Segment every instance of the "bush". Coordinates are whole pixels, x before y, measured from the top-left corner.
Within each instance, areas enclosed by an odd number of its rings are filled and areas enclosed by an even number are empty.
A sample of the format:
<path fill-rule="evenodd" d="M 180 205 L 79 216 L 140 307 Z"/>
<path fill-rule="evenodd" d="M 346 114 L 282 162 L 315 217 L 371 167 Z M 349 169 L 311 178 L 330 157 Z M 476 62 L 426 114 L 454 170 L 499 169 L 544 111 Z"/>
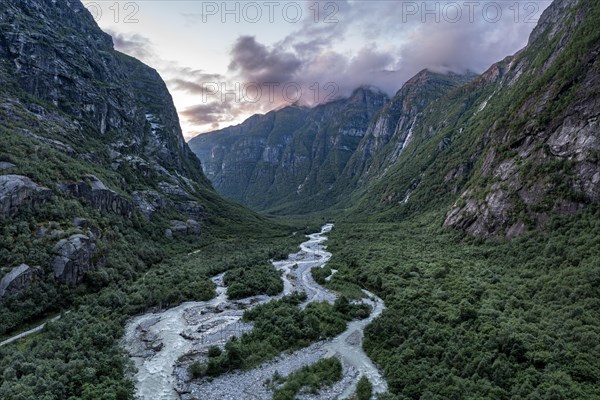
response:
<path fill-rule="evenodd" d="M 370 400 L 372 395 L 372 385 L 370 381 L 364 376 L 362 376 L 358 383 L 356 391 L 356 400 Z"/>

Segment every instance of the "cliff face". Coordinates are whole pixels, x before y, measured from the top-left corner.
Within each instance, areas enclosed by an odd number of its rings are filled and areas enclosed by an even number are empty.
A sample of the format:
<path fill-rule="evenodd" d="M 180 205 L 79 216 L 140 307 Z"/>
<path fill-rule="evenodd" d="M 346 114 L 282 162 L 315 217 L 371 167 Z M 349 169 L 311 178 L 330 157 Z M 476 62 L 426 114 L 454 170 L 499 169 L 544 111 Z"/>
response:
<path fill-rule="evenodd" d="M 135 171 L 145 167 L 144 162 L 152 164 L 148 167 L 159 174 L 157 166 L 161 165 L 174 175 L 181 174 L 202 182 L 200 165 L 183 140 L 177 114 L 166 86 L 156 71 L 136 60 L 114 50 L 111 37 L 99 30 L 92 17 L 79 1 L 19 0 L 6 0 L 0 6 L 0 56 L 2 60 L 2 83 L 5 90 L 22 91 L 51 106 L 38 111 L 69 116 L 70 126 L 62 132 L 63 139 L 76 140 L 93 131 L 94 137 L 111 148 L 110 157 L 115 164 L 129 164 Z M 145 160 L 132 159 L 139 156 Z"/>
<path fill-rule="evenodd" d="M 426 106 L 411 123 L 411 139 L 397 159 L 384 155 L 382 177 L 366 187 L 357 207 L 357 212 L 364 215 L 375 214 L 384 219 L 404 218 L 418 212 L 434 209 L 448 210 L 444 225 L 481 237 L 515 237 L 528 230 L 542 228 L 552 215 L 574 212 L 588 204 L 599 202 L 598 189 L 600 181 L 598 119 L 600 111 L 598 58 L 600 33 L 595 24 L 598 19 L 600 8 L 597 3 L 572 0 L 557 0 L 544 12 L 525 49 L 493 65 L 481 76 L 462 86 L 451 90 Z"/>
<path fill-rule="evenodd" d="M 0 279 L 22 275 L 14 268 L 21 264 L 34 265 L 36 273 L 24 275 L 28 279 L 2 281 L 12 290 L 4 290 L 1 296 L 16 295 L 39 282 L 44 289 L 37 287 L 30 293 L 56 293 L 49 289 L 60 282 L 69 285 L 85 283 L 90 272 L 99 268 L 118 269 L 108 255 L 130 245 L 136 247 L 131 256 L 147 251 L 151 242 L 154 254 L 160 254 L 161 244 L 174 240 L 193 241 L 213 225 L 227 226 L 229 219 L 235 219 L 237 224 L 248 220 L 257 221 L 256 216 L 220 198 L 204 175 L 200 163 L 183 139 L 177 113 L 165 84 L 157 72 L 139 61 L 114 50 L 111 37 L 100 30 L 89 13 L 79 1 L 55 0 L 5 0 L 0 3 L 0 208 Z M 27 319 L 53 305 L 47 303 L 27 312 L 19 318 Z"/>
<path fill-rule="evenodd" d="M 443 96 L 450 91 L 475 78 L 474 74 L 461 75 L 452 73 L 446 74 L 437 73 L 427 70 L 423 70 L 406 82 L 396 94 L 380 111 L 371 121 L 367 131 L 344 171 L 344 180 L 339 180 L 347 186 L 351 182 L 355 182 L 355 186 L 350 185 L 353 189 L 364 186 L 365 182 L 380 177 L 393 164 L 397 161 L 401 153 L 411 142 L 416 121 L 430 103 Z M 343 186 L 338 189 L 343 191 Z"/>
<path fill-rule="evenodd" d="M 395 162 L 412 138 L 412 128 L 417 118 L 432 101 L 473 79 L 475 75 L 444 74 L 423 70 L 404 85 L 391 100 L 369 88 L 359 88 L 349 99 L 337 101 L 310 109 L 297 107 L 289 107 L 260 116 L 253 116 L 241 125 L 201 135 L 190 141 L 190 146 L 202 161 L 205 173 L 221 194 L 259 210 L 286 213 L 312 212 L 346 202 L 353 191 L 367 187 L 366 183 L 377 179 Z"/>
<path fill-rule="evenodd" d="M 347 99 L 337 100 L 311 109 L 292 106 L 260 116 L 254 116 L 240 125 L 201 135 L 190 141 L 190 146 L 202 161 L 205 173 L 221 194 L 259 210 L 294 213 L 313 210 L 333 204 L 335 198 L 327 198 L 329 192 L 335 184 L 364 136 L 371 120 L 388 99 L 383 93 L 369 88 L 359 88 Z"/>
<path fill-rule="evenodd" d="M 82 198 L 95 209 L 112 212 L 131 218 L 135 206 L 148 220 L 156 211 L 176 209 L 181 215 L 174 219 L 203 219 L 203 193 L 213 189 L 202 173 L 200 163 L 184 141 L 175 107 L 165 84 L 156 71 L 136 60 L 114 50 L 111 37 L 100 30 L 89 13 L 79 1 L 9 0 L 0 4 L 0 78 L 2 82 L 2 104 L 0 115 L 10 135 L 16 135 L 47 146 L 76 160 L 93 164 L 104 169 L 103 179 L 91 174 L 58 178 L 50 184 L 64 197 Z M 11 157 L 9 148 L 3 157 Z M 16 168 L 23 166 L 15 159 Z"/>
<path fill-rule="evenodd" d="M 480 107 L 490 108 L 490 113 L 482 113 L 486 118 L 486 127 L 482 142 L 485 146 L 471 181 L 447 215 L 445 225 L 462 229 L 476 236 L 504 235 L 508 237 L 517 236 L 526 230 L 544 226 L 551 215 L 558 213 L 572 213 L 588 204 L 600 202 L 600 137 L 598 123 L 600 112 L 600 65 L 597 58 L 600 48 L 600 32 L 595 24 L 600 16 L 598 3 L 572 0 L 560 0 L 554 2 L 544 13 L 532 34 L 528 46 L 518 54 L 488 71 L 486 77 L 494 87 L 494 93 Z"/>

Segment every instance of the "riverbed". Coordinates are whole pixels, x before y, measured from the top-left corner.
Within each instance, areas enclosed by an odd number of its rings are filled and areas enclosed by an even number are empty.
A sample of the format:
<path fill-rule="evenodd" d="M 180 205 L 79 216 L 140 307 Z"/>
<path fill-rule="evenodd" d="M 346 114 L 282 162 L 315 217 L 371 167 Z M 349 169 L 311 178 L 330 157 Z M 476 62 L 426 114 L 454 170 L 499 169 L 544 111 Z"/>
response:
<path fill-rule="evenodd" d="M 306 292 L 308 298 L 300 307 L 315 301 L 335 302 L 336 295 L 315 282 L 310 272 L 312 268 L 323 267 L 332 256 L 323 244 L 327 239 L 326 235 L 333 227 L 332 223 L 323 226 L 320 232 L 308 235 L 308 240 L 301 244 L 299 252 L 289 255 L 286 260 L 274 261 L 273 265 L 282 272 L 284 287 L 282 294 L 275 296 L 258 296 L 232 302 L 227 297 L 222 274 L 212 278 L 216 286 L 217 296 L 212 300 L 200 302 L 187 302 L 173 308 L 157 313 L 151 313 L 133 318 L 127 325 L 124 343 L 137 368 L 135 376 L 137 398 L 141 400 L 219 400 L 272 399 L 272 394 L 263 383 L 277 371 L 284 376 L 304 366 L 314 363 L 323 357 L 337 357 L 343 362 L 343 379 L 317 395 L 303 396 L 304 400 L 321 399 L 325 400 L 343 399 L 352 395 L 361 376 L 367 376 L 371 382 L 375 393 L 381 393 L 387 391 L 387 385 L 379 370 L 362 350 L 363 329 L 380 315 L 385 307 L 383 301 L 372 293 L 365 291 L 365 302 L 371 305 L 372 311 L 368 318 L 351 322 L 343 333 L 331 340 L 319 342 L 291 354 L 284 354 L 249 371 L 238 371 L 226 374 L 211 380 L 191 380 L 186 368 L 194 361 L 206 359 L 208 348 L 215 345 L 222 346 L 233 336 L 239 336 L 252 329 L 252 325 L 239 322 L 246 309 L 290 294 L 295 291 Z"/>

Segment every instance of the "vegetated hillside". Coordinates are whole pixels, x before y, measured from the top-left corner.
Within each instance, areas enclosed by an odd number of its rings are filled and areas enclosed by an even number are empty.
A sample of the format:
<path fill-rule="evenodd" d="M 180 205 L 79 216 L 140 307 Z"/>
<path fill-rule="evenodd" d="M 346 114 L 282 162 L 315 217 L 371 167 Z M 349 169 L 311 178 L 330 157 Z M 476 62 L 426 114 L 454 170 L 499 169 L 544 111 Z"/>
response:
<path fill-rule="evenodd" d="M 203 175 L 200 163 L 184 141 L 170 94 L 157 72 L 138 61 L 114 50 L 111 37 L 101 31 L 81 3 L 45 0 L 7 0 L 0 4 L 0 200 L 0 335 L 24 322 L 60 309 L 73 301 L 73 295 L 89 287 L 97 288 L 119 279 L 130 280 L 142 269 L 163 259 L 166 250 L 208 242 L 214 235 L 261 233 L 257 225 L 268 225 L 262 218 L 221 198 Z"/>
<path fill-rule="evenodd" d="M 90 14 L 79 1 L 49 0 L 7 0 L 0 2 L 0 212 L 0 336 L 2 340 L 62 313 L 62 319 L 48 323 L 44 331 L 0 348 L 0 398 L 4 400 L 31 399 L 62 399 L 111 400 L 134 399 L 130 360 L 119 346 L 126 321 L 131 315 L 193 299 L 209 299 L 215 295 L 210 277 L 227 270 L 262 266 L 271 258 L 285 257 L 302 238 L 289 236 L 289 231 L 219 197 L 203 174 L 198 160 L 184 142 L 171 98 L 160 76 L 153 69 L 113 49 L 112 39 L 98 28 Z"/>
<path fill-rule="evenodd" d="M 425 110 L 430 104 L 454 89 L 463 85 L 475 78 L 475 74 L 436 73 L 425 69 L 406 82 L 396 94 L 380 111 L 371 121 L 368 129 L 355 152 L 343 171 L 343 178 L 339 179 L 335 191 L 349 193 L 349 189 L 354 190 L 364 186 L 371 180 L 375 179 L 397 161 L 403 151 L 412 140 L 413 128 L 418 118 L 422 118 Z"/>
<path fill-rule="evenodd" d="M 422 214 L 400 222 L 386 223 L 337 222 L 328 242 L 328 250 L 334 254 L 329 266 L 339 271 L 325 285 L 334 289 L 358 285 L 375 293 L 385 301 L 386 311 L 365 330 L 364 348 L 371 359 L 382 367 L 391 393 L 385 400 L 432 399 L 473 399 L 492 400 L 539 399 L 600 399 L 598 376 L 600 372 L 600 268 L 600 208 L 594 204 L 574 215 L 553 218 L 544 232 L 528 232 L 510 241 L 480 240 L 440 226 L 441 212 Z"/>
<path fill-rule="evenodd" d="M 432 103 L 415 122 L 412 140 L 397 160 L 366 190 L 353 214 L 336 224 L 327 247 L 334 255 L 328 267 L 339 270 L 327 285 L 333 288 L 360 286 L 373 291 L 384 299 L 387 309 L 365 332 L 364 347 L 370 357 L 383 368 L 391 392 L 381 399 L 600 399 L 598 377 L 600 373 L 600 269 L 600 207 L 598 200 L 598 56 L 600 6 L 598 2 L 556 0 L 544 13 L 525 50 L 493 66 L 482 77 Z"/>
<path fill-rule="evenodd" d="M 328 194 L 358 146 L 368 127 L 371 120 L 388 99 L 386 95 L 374 89 L 363 87 L 356 90 L 349 98 L 337 100 L 312 108 L 301 107 L 293 105 L 264 115 L 253 116 L 240 125 L 197 136 L 189 142 L 191 148 L 203 162 L 204 172 L 221 194 L 257 210 L 291 214 L 314 211 L 333 204 L 335 200 Z"/>
<path fill-rule="evenodd" d="M 600 202 L 600 138 L 597 119 L 600 112 L 600 80 L 598 58 L 600 31 L 597 26 L 600 5 L 596 2 L 558 0 L 544 12 L 525 49 L 493 66 L 479 78 L 435 101 L 411 125 L 412 139 L 396 162 L 389 164 L 374 184 L 367 187 L 357 209 L 359 214 L 372 215 L 374 210 L 379 219 L 398 219 L 429 209 L 448 208 L 445 225 L 482 237 L 498 236 L 515 237 L 528 230 L 544 227 L 552 214 L 571 214 L 588 204 Z"/>

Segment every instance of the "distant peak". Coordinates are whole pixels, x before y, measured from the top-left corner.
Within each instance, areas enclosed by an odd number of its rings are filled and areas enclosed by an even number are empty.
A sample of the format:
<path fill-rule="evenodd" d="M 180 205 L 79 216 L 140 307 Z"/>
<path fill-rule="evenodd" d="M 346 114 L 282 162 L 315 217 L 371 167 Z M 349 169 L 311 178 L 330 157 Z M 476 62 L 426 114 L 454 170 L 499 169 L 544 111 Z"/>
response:
<path fill-rule="evenodd" d="M 383 97 L 388 98 L 388 96 L 379 88 L 375 86 L 369 85 L 362 85 L 353 90 L 352 94 L 347 98 L 350 100 L 361 100 L 364 98 Z"/>

